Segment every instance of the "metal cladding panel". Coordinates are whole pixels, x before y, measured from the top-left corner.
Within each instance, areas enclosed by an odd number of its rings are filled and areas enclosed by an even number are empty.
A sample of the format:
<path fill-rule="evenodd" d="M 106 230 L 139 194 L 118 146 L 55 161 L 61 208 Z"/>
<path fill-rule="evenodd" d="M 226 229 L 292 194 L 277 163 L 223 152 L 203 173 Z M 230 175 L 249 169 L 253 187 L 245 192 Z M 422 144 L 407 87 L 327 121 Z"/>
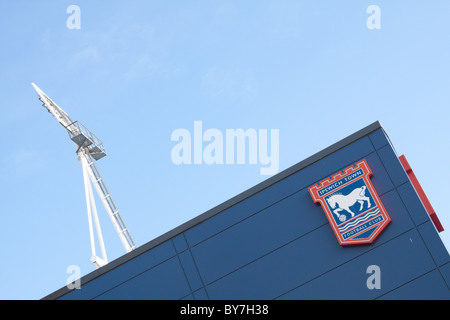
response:
<path fill-rule="evenodd" d="M 426 273 L 419 277 L 401 286 L 396 289 L 389 292 L 385 295 L 379 298 L 385 300 L 441 300 L 446 298 L 448 299 L 449 290 L 445 283 L 446 282 L 442 282 L 442 277 L 441 273 L 437 270 L 433 270 L 433 271 Z"/>
<path fill-rule="evenodd" d="M 130 299 L 136 300 L 145 299 L 178 299 L 190 294 L 190 289 L 177 256 L 172 258 L 128 280 L 96 297 L 95 300 Z"/>
<path fill-rule="evenodd" d="M 449 299 L 449 255 L 419 199 L 380 124 L 371 126 L 314 156 L 257 186 L 141 247 L 107 266 L 102 272 L 82 278 L 81 290 L 70 290 L 63 288 L 46 298 L 53 299 L 284 299 Z M 308 187 L 363 159 L 365 159 L 373 173 L 371 181 L 391 219 L 391 223 L 382 231 L 372 244 L 340 246 L 320 205 L 315 204 L 308 191 Z M 379 288 L 368 288 L 370 265 L 379 267 Z"/>
<path fill-rule="evenodd" d="M 359 159 L 374 152 L 373 146 L 370 142 L 369 138 L 365 137 L 333 153 L 319 161 L 312 164 L 269 187 L 257 193 L 244 201 L 238 203 L 225 212 L 218 215 L 187 231 L 186 238 L 190 246 L 192 246 L 230 226 L 241 221 L 251 215 L 262 210 L 295 193 L 307 187 L 330 174 L 341 169 L 353 161 L 353 159 Z M 311 208 L 317 208 L 314 204 Z M 308 216 L 307 220 L 312 217 Z"/>
<path fill-rule="evenodd" d="M 151 250 L 129 261 L 120 267 L 112 269 L 91 281 L 85 283 L 82 278 L 81 285 L 81 289 L 72 291 L 68 294 L 62 296 L 61 299 L 94 299 L 99 296 L 118 286 L 119 286 L 136 277 L 154 268 L 176 256 L 176 253 L 171 241 L 168 241 L 163 243 Z"/>

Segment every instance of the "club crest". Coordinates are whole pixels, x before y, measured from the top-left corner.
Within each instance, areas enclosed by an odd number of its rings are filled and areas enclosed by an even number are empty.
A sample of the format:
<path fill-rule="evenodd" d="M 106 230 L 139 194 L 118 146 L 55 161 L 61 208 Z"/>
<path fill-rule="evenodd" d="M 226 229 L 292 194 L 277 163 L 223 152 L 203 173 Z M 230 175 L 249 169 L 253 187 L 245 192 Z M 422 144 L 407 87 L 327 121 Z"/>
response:
<path fill-rule="evenodd" d="M 390 219 L 383 205 L 370 180 L 372 173 L 366 161 L 362 160 L 327 179 L 320 182 L 316 185 L 310 186 L 309 191 L 315 203 L 320 203 L 338 240 L 341 245 L 346 245 L 365 244 L 372 243 L 389 223 Z"/>

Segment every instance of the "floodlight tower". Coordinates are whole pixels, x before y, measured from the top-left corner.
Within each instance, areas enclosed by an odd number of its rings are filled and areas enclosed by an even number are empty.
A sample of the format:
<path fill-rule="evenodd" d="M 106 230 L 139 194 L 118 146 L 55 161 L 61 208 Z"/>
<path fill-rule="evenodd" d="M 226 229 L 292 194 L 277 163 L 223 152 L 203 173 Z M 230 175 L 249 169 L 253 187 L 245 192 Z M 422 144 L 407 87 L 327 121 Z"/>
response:
<path fill-rule="evenodd" d="M 126 251 L 129 252 L 136 248 L 135 244 L 128 229 L 127 229 L 98 169 L 95 162 L 106 156 L 106 152 L 101 141 L 78 121 L 72 121 L 68 115 L 41 90 L 33 83 L 31 84 L 37 93 L 43 105 L 58 121 L 68 132 L 71 139 L 75 144 L 78 160 L 82 167 L 84 183 L 88 217 L 91 248 L 91 261 L 95 264 L 96 268 L 102 267 L 108 263 L 106 252 L 97 211 L 94 199 L 91 183 L 94 187 Z M 93 223 L 95 227 L 98 243 L 101 253 L 101 257 L 97 256 L 94 236 Z"/>

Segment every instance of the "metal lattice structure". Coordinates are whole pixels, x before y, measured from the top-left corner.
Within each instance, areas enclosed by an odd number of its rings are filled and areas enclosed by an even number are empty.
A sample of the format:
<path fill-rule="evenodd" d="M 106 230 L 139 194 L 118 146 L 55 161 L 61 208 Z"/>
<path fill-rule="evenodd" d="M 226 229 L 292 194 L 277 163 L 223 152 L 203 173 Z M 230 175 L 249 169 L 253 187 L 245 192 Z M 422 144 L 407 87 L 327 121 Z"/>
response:
<path fill-rule="evenodd" d="M 93 185 L 120 239 L 126 251 L 129 252 L 136 248 L 136 246 L 129 232 L 97 167 L 96 162 L 106 156 L 106 151 L 101 140 L 99 139 L 78 121 L 72 121 L 68 115 L 41 90 L 33 83 L 31 83 L 44 107 L 49 111 L 68 132 L 70 138 L 74 143 L 77 149 L 76 152 L 79 161 L 82 167 L 88 217 L 91 248 L 91 261 L 95 264 L 96 268 L 102 267 L 108 263 L 107 257 L 97 210 L 92 189 Z M 97 237 L 98 245 L 101 252 L 101 257 L 97 256 L 94 233 L 94 226 Z"/>

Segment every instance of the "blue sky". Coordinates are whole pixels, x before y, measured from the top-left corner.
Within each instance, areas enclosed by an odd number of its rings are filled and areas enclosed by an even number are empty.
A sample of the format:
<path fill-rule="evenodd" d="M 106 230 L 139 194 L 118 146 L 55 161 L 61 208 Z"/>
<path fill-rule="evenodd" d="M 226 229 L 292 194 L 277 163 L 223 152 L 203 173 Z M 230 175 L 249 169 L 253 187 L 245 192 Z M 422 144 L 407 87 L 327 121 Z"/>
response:
<path fill-rule="evenodd" d="M 74 147 L 66 132 L 42 106 L 30 84 L 34 82 L 75 120 L 79 120 L 104 142 L 108 155 L 97 164 L 136 243 L 141 245 L 268 178 L 260 174 L 260 165 L 175 165 L 171 159 L 171 133 L 179 127 L 194 131 L 194 120 L 202 121 L 204 130 L 215 127 L 223 132 L 229 128 L 279 129 L 279 172 L 377 120 L 387 131 L 399 155 L 405 154 L 447 231 L 439 234 L 450 249 L 450 216 L 446 202 L 450 192 L 448 162 L 450 83 L 450 33 L 448 21 L 450 1 L 253 1 L 180 1 L 174 2 L 143 0 L 125 1 L 1 1 L 0 38 L 0 86 L 2 95 L 0 125 L 2 152 L 0 156 L 0 183 L 2 230 L 0 238 L 3 244 L 0 268 L 0 299 L 39 299 L 66 284 L 68 265 L 79 265 L 82 276 L 95 270 L 91 261 L 87 219 L 81 167 L 77 161 Z M 125 252 L 107 216 L 100 211 L 109 260 L 120 257 Z M 381 10 L 381 30 L 369 30 L 366 25 L 368 5 L 378 5 Z M 68 30 L 66 8 L 74 3 L 81 9 L 81 29 Z"/>

